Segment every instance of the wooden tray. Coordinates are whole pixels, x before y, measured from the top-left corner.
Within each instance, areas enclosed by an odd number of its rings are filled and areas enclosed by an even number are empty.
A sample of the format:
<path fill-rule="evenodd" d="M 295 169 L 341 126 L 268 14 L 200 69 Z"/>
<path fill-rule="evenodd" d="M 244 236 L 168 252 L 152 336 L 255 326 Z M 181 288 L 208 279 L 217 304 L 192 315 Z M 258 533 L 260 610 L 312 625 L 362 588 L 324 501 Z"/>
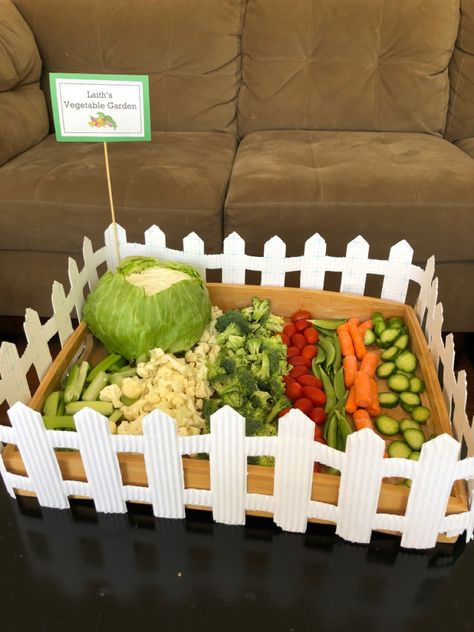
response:
<path fill-rule="evenodd" d="M 423 404 L 431 408 L 431 416 L 425 427 L 427 435 L 447 433 L 452 436 L 451 426 L 435 368 L 425 339 L 413 309 L 409 306 L 379 299 L 322 291 L 287 288 L 209 283 L 208 287 L 213 305 L 217 305 L 224 310 L 246 306 L 253 296 L 270 299 L 272 312 L 289 318 L 298 309 L 308 309 L 317 319 L 356 317 L 363 321 L 369 318 L 374 311 L 380 311 L 385 317 L 400 316 L 404 319 L 410 334 L 410 344 L 419 361 L 418 374 L 424 379 L 427 389 L 422 396 Z M 29 404 L 31 408 L 40 411 L 48 394 L 58 388 L 59 381 L 67 368 L 80 352 L 95 364 L 107 352 L 89 333 L 84 323 L 80 323 L 48 370 Z M 404 515 L 410 489 L 388 479 L 382 483 L 377 512 Z M 131 453 L 119 453 L 119 463 L 124 485 L 147 486 L 147 481 L 143 455 Z M 183 457 L 185 488 L 210 489 L 209 461 Z M 319 472 L 313 476 L 312 500 L 337 505 L 340 477 Z M 247 493 L 273 494 L 273 468 L 248 465 Z M 68 480 L 87 481 L 80 453 L 59 451 L 57 457 L 63 479 Z M 464 481 L 457 481 L 453 486 L 446 513 L 454 514 L 468 511 L 467 496 Z M 21 456 L 16 446 L 8 445 L 2 454 L 8 471 L 19 475 L 27 475 Z M 408 415 L 401 409 L 391 409 L 390 414 L 399 419 Z M 440 534 L 437 541 L 454 542 L 457 538 Z M 251 515 L 271 516 L 266 512 L 247 511 Z M 19 495 L 35 495 L 25 490 L 16 490 Z M 318 519 L 310 519 L 309 522 L 325 522 Z M 382 390 L 387 390 L 385 381 Z M 192 507 L 202 509 L 211 509 L 203 507 Z"/>

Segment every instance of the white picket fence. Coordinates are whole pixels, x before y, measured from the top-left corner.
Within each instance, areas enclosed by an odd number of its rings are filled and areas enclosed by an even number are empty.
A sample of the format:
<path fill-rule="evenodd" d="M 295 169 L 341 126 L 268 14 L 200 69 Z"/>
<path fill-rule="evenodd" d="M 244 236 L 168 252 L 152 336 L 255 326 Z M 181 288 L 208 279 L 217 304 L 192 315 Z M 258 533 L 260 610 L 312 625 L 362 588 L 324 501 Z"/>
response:
<path fill-rule="evenodd" d="M 363 295 L 367 273 L 383 275 L 382 298 L 404 302 L 410 280 L 421 285 L 416 310 L 420 323 L 426 318 L 425 331 L 436 366 L 442 364 L 443 390 L 457 438 L 466 442 L 468 457 L 458 461 L 460 444 L 446 434 L 424 444 L 419 462 L 397 459 L 383 459 L 384 441 L 369 429 L 350 435 L 345 454 L 313 441 L 314 424 L 301 412 L 293 410 L 279 422 L 277 437 L 245 437 L 245 420 L 227 406 L 212 416 L 210 434 L 178 438 L 174 420 L 156 410 L 143 419 L 144 436 L 114 436 L 109 433 L 106 419 L 88 408 L 75 416 L 77 433 L 45 430 L 40 415 L 22 404 L 31 398 L 26 376 L 32 365 L 41 380 L 52 359 L 47 342 L 58 333 L 62 345 L 73 331 L 72 314 L 80 318 L 86 287 L 92 288 L 98 279 L 97 269 L 105 262 L 110 270 L 118 265 L 112 227 L 105 232 L 105 246 L 94 252 L 87 237 L 84 241 L 84 267 L 80 270 L 72 258 L 69 267 L 71 288 L 67 295 L 62 285 L 54 282 L 52 296 L 54 315 L 42 326 L 36 311 L 26 310 L 25 328 L 28 344 L 21 358 L 15 346 L 4 342 L 0 348 L 0 402 L 7 400 L 12 427 L 0 426 L 0 441 L 18 445 L 29 476 L 22 477 L 7 471 L 0 453 L 0 472 L 11 496 L 16 488 L 35 492 L 43 507 L 68 508 L 70 495 L 93 497 L 97 511 L 125 513 L 127 500 L 151 503 L 156 517 L 183 518 L 185 505 L 211 507 L 215 521 L 227 524 L 244 524 L 246 509 L 273 513 L 275 523 L 286 531 L 305 532 L 308 518 L 333 521 L 340 536 L 353 542 L 368 542 L 374 528 L 402 532 L 401 546 L 413 548 L 433 547 L 439 532 L 452 536 L 465 532 L 468 540 L 474 535 L 473 485 L 474 473 L 474 436 L 465 411 L 467 389 L 465 371 L 454 376 L 454 348 L 452 335 L 442 344 L 442 306 L 437 303 L 437 281 L 434 277 L 434 258 L 428 260 L 425 270 L 412 264 L 413 251 L 404 240 L 392 247 L 388 260 L 368 259 L 369 245 L 360 237 L 348 244 L 346 258 L 327 257 L 325 241 L 317 234 L 306 242 L 303 257 L 286 258 L 284 242 L 274 237 L 265 245 L 263 258 L 245 255 L 245 243 L 236 233 L 227 238 L 221 255 L 205 255 L 203 242 L 194 233 L 183 239 L 183 252 L 166 248 L 164 233 L 154 226 L 145 233 L 145 244 L 128 243 L 124 229 L 118 227 L 120 257 L 139 253 L 190 263 L 206 274 L 207 269 L 221 269 L 223 283 L 244 283 L 246 270 L 262 271 L 262 285 L 284 285 L 286 272 L 301 271 L 301 287 L 323 289 L 325 271 L 341 271 L 341 291 Z M 398 475 L 413 480 L 405 516 L 376 513 L 382 478 Z M 273 496 L 247 493 L 247 457 L 265 455 L 276 457 Z M 311 500 L 312 473 L 315 461 L 342 471 L 337 505 Z M 211 490 L 185 489 L 181 455 L 208 452 L 210 461 Z M 124 451 L 144 454 L 148 487 L 123 485 L 117 455 Z M 88 482 L 62 480 L 54 448 L 80 449 Z M 469 480 L 470 508 L 466 513 L 445 516 L 447 503 L 454 480 Z"/>

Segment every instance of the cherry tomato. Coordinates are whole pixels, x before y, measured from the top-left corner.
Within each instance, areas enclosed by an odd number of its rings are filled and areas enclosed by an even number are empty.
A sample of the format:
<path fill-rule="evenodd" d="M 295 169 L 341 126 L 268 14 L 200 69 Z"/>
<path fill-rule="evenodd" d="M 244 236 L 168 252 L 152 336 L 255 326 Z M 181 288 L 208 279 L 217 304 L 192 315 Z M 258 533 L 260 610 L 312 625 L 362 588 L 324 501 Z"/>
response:
<path fill-rule="evenodd" d="M 303 366 L 295 366 L 294 368 L 289 371 L 289 376 L 294 379 L 296 379 L 304 375 L 309 375 L 310 373 L 309 369 L 307 367 Z"/>
<path fill-rule="evenodd" d="M 318 331 L 314 328 L 314 327 L 310 326 L 305 329 L 303 334 L 309 344 L 314 344 L 318 341 L 319 337 Z"/>
<path fill-rule="evenodd" d="M 316 407 L 310 412 L 309 416 L 310 418 L 318 427 L 324 424 L 326 419 L 326 414 L 324 408 L 320 407 Z"/>
<path fill-rule="evenodd" d="M 282 332 L 290 338 L 298 331 L 293 323 L 287 323 L 284 327 Z"/>
<path fill-rule="evenodd" d="M 292 356 L 289 363 L 294 367 L 303 365 L 309 369 L 311 366 L 311 361 L 308 359 L 300 355 L 296 355 L 298 356 Z"/>
<path fill-rule="evenodd" d="M 320 426 L 319 425 L 315 425 L 314 430 L 314 439 L 321 438 L 323 437 L 323 432 Z M 311 417 L 311 413 L 309 416 Z"/>
<path fill-rule="evenodd" d="M 315 464 L 314 462 L 313 472 L 316 473 L 320 473 L 321 471 L 321 467 L 320 463 L 316 462 Z"/>
<path fill-rule="evenodd" d="M 299 333 L 295 333 L 291 338 L 291 344 L 299 349 L 302 349 L 307 345 L 305 337 L 301 334 Z"/>
<path fill-rule="evenodd" d="M 302 397 L 303 391 L 303 387 L 299 384 L 296 382 L 292 383 L 294 384 L 289 384 L 286 389 L 286 394 L 289 399 L 293 401 L 294 401 Z"/>
<path fill-rule="evenodd" d="M 290 337 L 284 333 L 282 333 L 281 336 L 282 341 L 286 346 L 290 346 Z"/>
<path fill-rule="evenodd" d="M 282 377 L 283 381 L 286 385 L 288 385 L 296 382 L 296 380 L 290 376 L 288 375 L 286 375 Z"/>
<path fill-rule="evenodd" d="M 300 374 L 294 378 L 303 386 L 313 386 L 317 388 L 322 389 L 323 385 L 320 379 L 312 375 L 308 374 Z"/>
<path fill-rule="evenodd" d="M 325 404 L 326 400 L 326 395 L 322 390 L 317 388 L 313 386 L 303 386 L 302 390 L 304 397 L 309 399 L 313 402 L 313 406 L 321 406 Z"/>
<path fill-rule="evenodd" d="M 311 313 L 305 310 L 300 310 L 296 312 L 295 312 L 291 318 L 291 319 L 294 323 L 299 320 L 303 319 L 307 319 L 312 317 Z"/>
<path fill-rule="evenodd" d="M 310 323 L 305 319 L 300 319 L 302 320 L 298 320 L 295 322 L 295 326 L 298 331 L 298 332 L 302 332 L 310 326 Z"/>
<path fill-rule="evenodd" d="M 279 418 L 284 416 L 286 414 L 291 410 L 289 407 L 287 407 L 283 409 L 278 413 L 278 416 Z"/>
<path fill-rule="evenodd" d="M 287 349 L 287 357 L 289 358 L 300 355 L 300 350 L 298 347 L 294 346 L 289 346 Z"/>
<path fill-rule="evenodd" d="M 304 397 L 297 399 L 294 403 L 294 408 L 297 408 L 306 414 L 309 414 L 313 407 L 313 404 L 311 400 L 305 397 Z"/>
<path fill-rule="evenodd" d="M 302 356 L 307 358 L 312 359 L 317 356 L 317 349 L 315 345 L 307 345 L 302 349 L 301 354 Z"/>

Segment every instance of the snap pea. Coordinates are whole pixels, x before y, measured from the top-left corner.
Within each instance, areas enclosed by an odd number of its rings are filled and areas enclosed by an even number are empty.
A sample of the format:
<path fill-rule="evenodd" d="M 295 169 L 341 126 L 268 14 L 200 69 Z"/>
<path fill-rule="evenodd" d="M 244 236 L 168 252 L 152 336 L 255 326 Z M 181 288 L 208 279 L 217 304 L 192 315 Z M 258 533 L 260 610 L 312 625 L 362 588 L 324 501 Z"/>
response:
<path fill-rule="evenodd" d="M 325 409 L 326 413 L 331 412 L 337 404 L 337 401 L 335 393 L 334 388 L 330 379 L 326 373 L 321 366 L 318 366 L 320 372 L 319 376 L 323 384 L 323 389 L 326 395 L 326 400 Z"/>
<path fill-rule="evenodd" d="M 335 358 L 333 364 L 333 370 L 335 373 L 338 372 L 341 367 L 341 349 L 339 339 L 335 335 L 333 344 L 335 349 Z"/>
<path fill-rule="evenodd" d="M 337 449 L 337 436 L 338 424 L 336 415 L 333 413 L 329 418 L 327 422 L 327 444 L 329 447 Z"/>
<path fill-rule="evenodd" d="M 346 447 L 347 437 L 352 434 L 353 430 L 345 414 L 336 410 L 335 413 L 338 423 L 339 431 L 342 441 L 342 450 L 345 451 Z"/>
<path fill-rule="evenodd" d="M 343 325 L 346 321 L 346 319 L 313 319 L 307 321 L 311 323 L 318 329 L 336 330 L 338 326 Z"/>
<path fill-rule="evenodd" d="M 326 337 L 320 337 L 319 344 L 324 350 L 326 357 L 325 363 L 325 367 L 326 371 L 330 371 L 329 370 L 333 364 L 336 355 L 336 351 L 333 343 Z"/>
<path fill-rule="evenodd" d="M 326 359 L 326 355 L 324 349 L 319 345 L 317 345 L 317 350 L 318 348 L 317 355 L 313 361 L 313 366 L 316 364 L 320 364 L 324 363 Z"/>
<path fill-rule="evenodd" d="M 347 391 L 344 382 L 343 368 L 340 368 L 335 374 L 333 383 L 334 387 L 335 394 L 338 401 L 345 396 Z"/>

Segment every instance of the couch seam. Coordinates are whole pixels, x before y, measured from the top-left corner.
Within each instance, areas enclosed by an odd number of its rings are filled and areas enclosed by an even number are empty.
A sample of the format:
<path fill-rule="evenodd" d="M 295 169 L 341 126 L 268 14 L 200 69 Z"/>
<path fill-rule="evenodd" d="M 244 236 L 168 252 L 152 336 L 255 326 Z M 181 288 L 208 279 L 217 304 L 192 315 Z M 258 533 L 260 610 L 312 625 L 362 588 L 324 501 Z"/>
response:
<path fill-rule="evenodd" d="M 241 4 L 241 10 L 240 25 L 241 27 L 239 41 L 240 74 L 240 79 L 237 91 L 236 100 L 236 112 L 235 116 L 236 120 L 236 133 L 238 146 L 242 137 L 239 123 L 240 105 L 240 96 L 242 88 L 244 84 L 244 66 L 243 62 L 244 54 L 244 35 L 246 22 L 247 12 L 250 0 L 244 0 Z"/>

